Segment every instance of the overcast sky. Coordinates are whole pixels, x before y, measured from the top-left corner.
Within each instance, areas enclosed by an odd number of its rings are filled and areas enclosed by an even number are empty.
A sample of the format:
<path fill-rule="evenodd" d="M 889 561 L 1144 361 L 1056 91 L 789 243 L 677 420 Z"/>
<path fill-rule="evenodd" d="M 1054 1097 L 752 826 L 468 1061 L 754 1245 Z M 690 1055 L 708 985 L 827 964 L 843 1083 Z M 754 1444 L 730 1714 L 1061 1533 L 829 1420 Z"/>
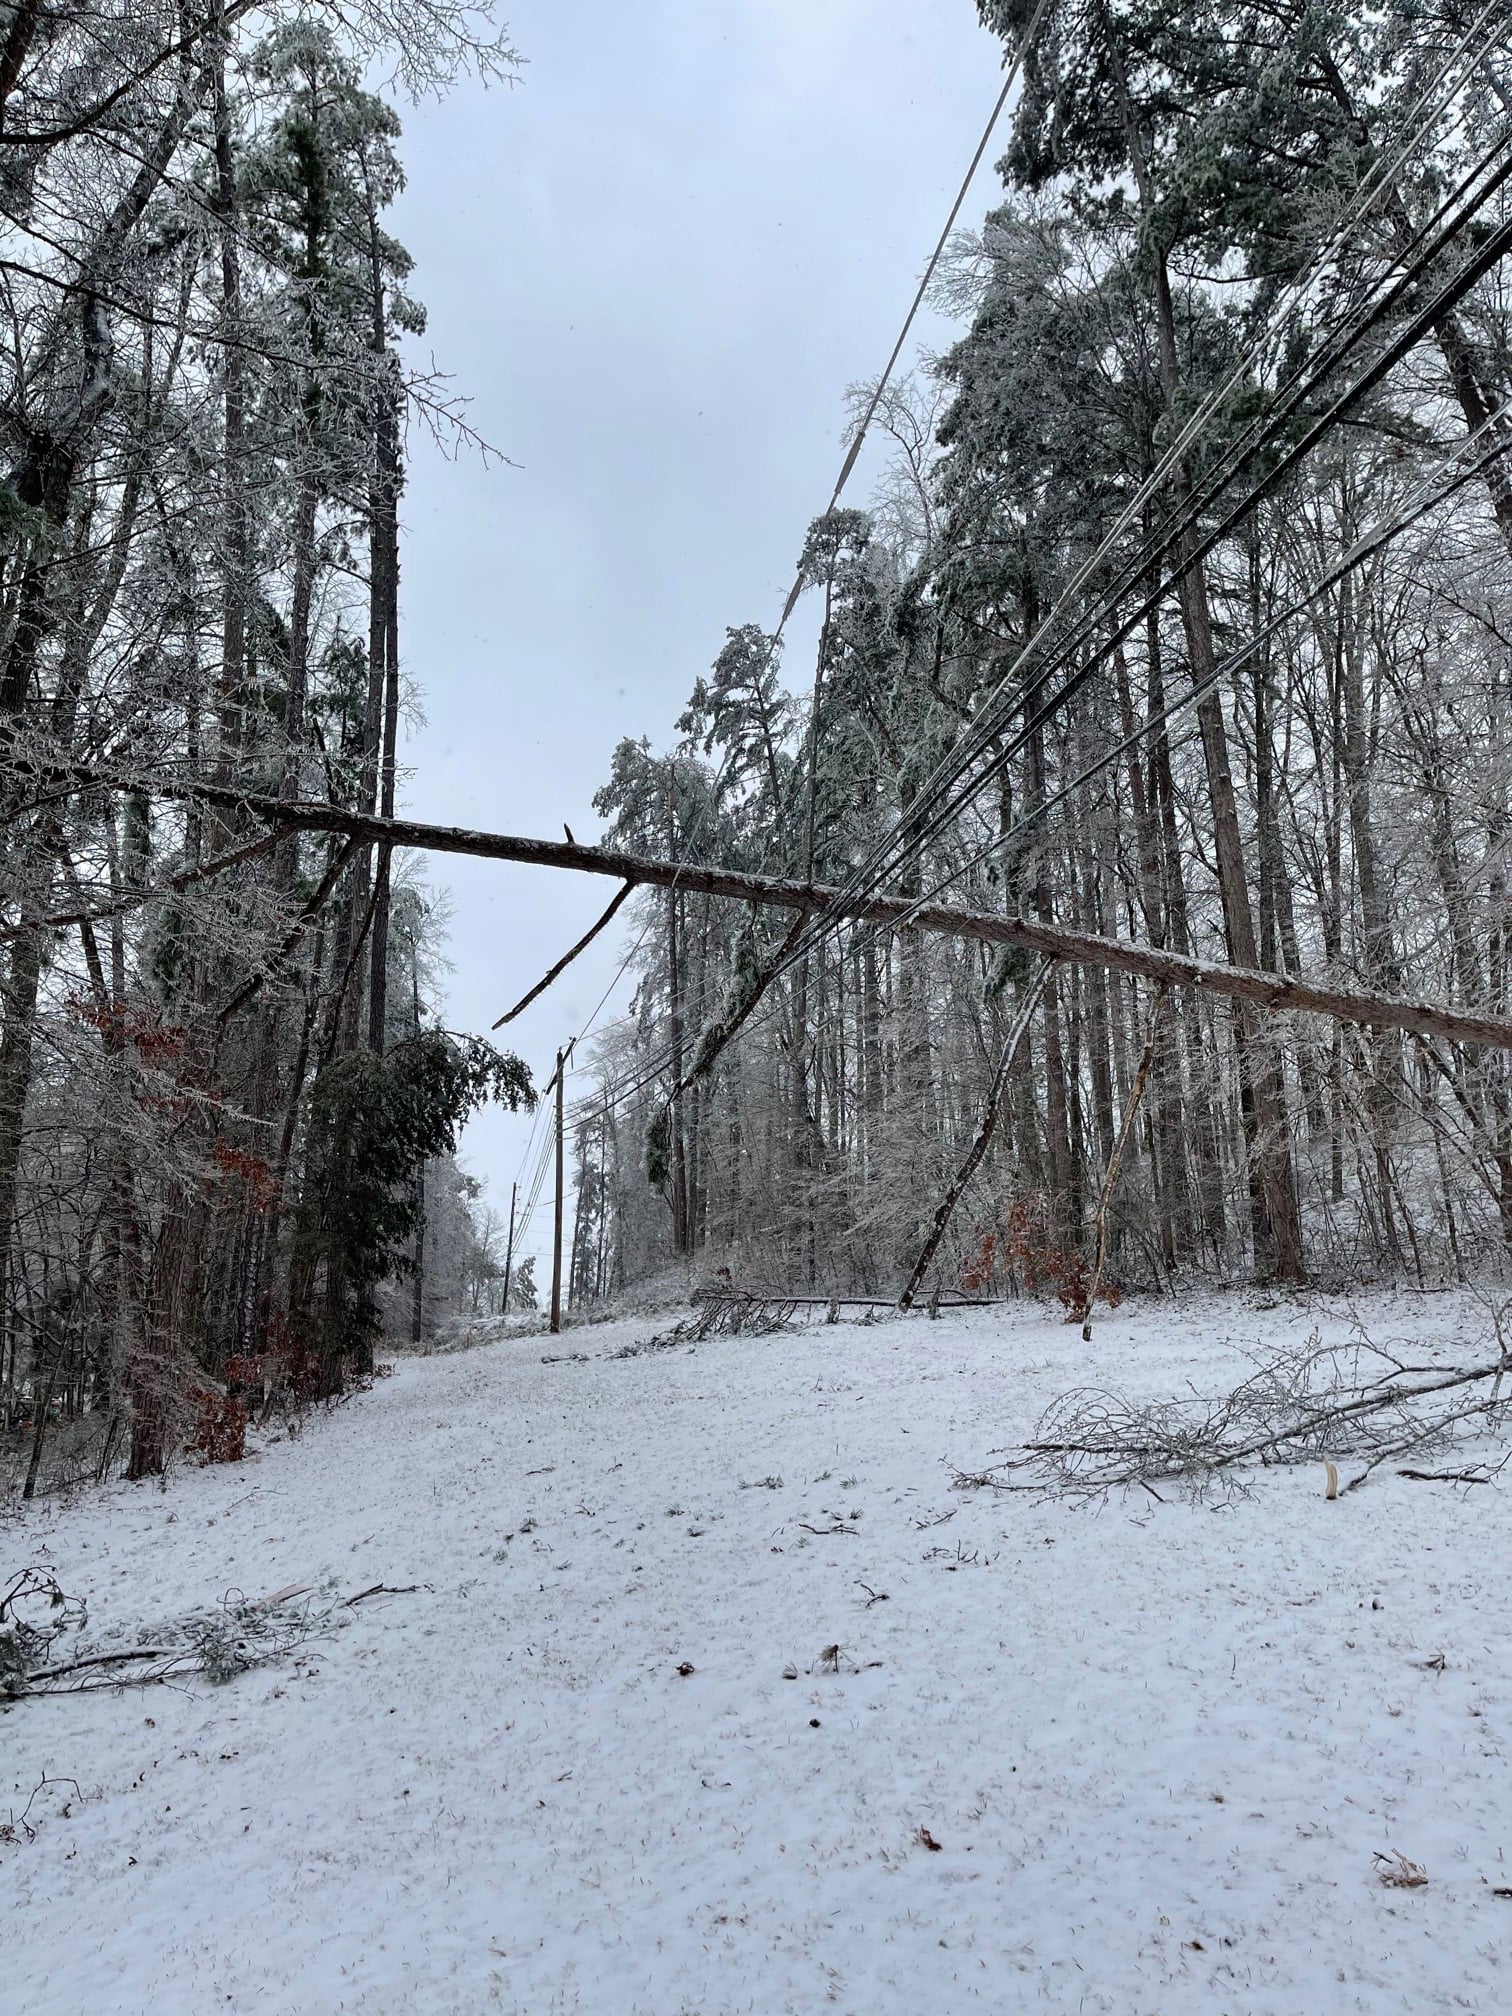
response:
<path fill-rule="evenodd" d="M 403 151 L 410 181 L 394 226 L 416 259 L 414 289 L 430 313 L 424 348 L 471 398 L 473 424 L 518 467 L 487 469 L 411 441 L 400 648 L 427 715 L 406 744 L 402 809 L 419 817 L 548 837 L 597 835 L 591 802 L 621 737 L 646 735 L 663 747 L 696 677 L 708 669 L 730 624 L 775 624 L 808 522 L 826 504 L 840 460 L 846 386 L 879 372 L 999 87 L 1001 46 L 978 27 L 973 0 L 516 0 L 506 18 L 525 67 L 513 88 L 462 86 L 439 105 L 407 108 Z M 613 889 L 598 879 L 433 857 L 427 874 L 454 902 L 447 1024 L 481 1032 L 585 929 Z M 616 928 L 508 1032 L 543 1084 L 557 1044 L 582 1026 L 621 961 L 628 939 Z M 463 1159 L 505 1209 L 529 1125 L 491 1114 L 470 1126 Z M 961 217 L 978 224 L 998 185 L 985 165 Z M 804 676 L 811 626 L 794 624 L 788 671 Z M 528 1244 L 544 1252 L 550 1225 L 541 1211 Z M 864 463 L 846 501 L 866 502 Z M 628 978 L 603 1013 L 626 1005 Z"/>

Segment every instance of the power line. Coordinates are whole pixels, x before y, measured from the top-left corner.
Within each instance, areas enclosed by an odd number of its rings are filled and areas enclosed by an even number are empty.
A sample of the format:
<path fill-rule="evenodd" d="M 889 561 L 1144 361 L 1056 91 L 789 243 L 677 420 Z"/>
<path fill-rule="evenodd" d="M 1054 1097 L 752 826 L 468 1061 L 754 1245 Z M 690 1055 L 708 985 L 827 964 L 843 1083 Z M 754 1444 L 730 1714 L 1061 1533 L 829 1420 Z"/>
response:
<path fill-rule="evenodd" d="M 1420 480 L 1413 493 L 1371 531 L 1359 537 L 1310 590 L 1298 597 L 1228 655 L 1206 677 L 1142 723 L 976 853 L 942 877 L 912 903 L 915 914 L 974 867 L 1043 818 L 1170 720 L 1190 710 L 1295 618 L 1376 553 L 1475 478 L 1498 457 L 1512 452 L 1512 443 L 1499 437 L 1500 424 L 1512 410 L 1512 399 L 1490 412 L 1477 429 L 1454 447 L 1451 460 L 1461 464 L 1445 479 L 1439 473 Z M 658 1081 L 666 1061 L 658 1058 L 633 1081 L 596 1100 L 595 1105 L 622 1105 Z M 862 927 L 860 944 L 908 928 L 908 913 L 901 918 Z M 773 1009 L 759 1013 L 742 1033 L 769 1023 Z M 1465 452 L 1490 435 L 1490 444 L 1465 463 Z"/>
<path fill-rule="evenodd" d="M 1319 271 L 1343 246 L 1354 223 L 1365 214 L 1460 87 L 1451 87 L 1446 98 L 1437 97 L 1454 65 L 1495 10 L 1498 0 L 1489 0 L 1408 113 L 1408 130 L 1396 149 L 1354 193 L 1328 237 L 1274 306 L 1263 329 L 1220 387 L 1209 394 L 1153 468 L 1094 552 L 1081 564 L 1031 638 L 1027 640 L 955 750 L 948 752 L 916 795 L 913 806 L 926 808 L 991 734 L 991 712 L 1010 682 L 1049 634 L 1075 596 L 1114 549 L 1117 542 L 1147 504 L 1157 496 L 1182 459 L 1209 429 L 1218 413 L 1260 361 L 1269 342 L 1284 325 L 1285 318 L 1304 299 L 1315 271 Z M 846 896 L 879 886 L 887 854 L 910 836 L 899 833 L 874 845 L 846 885 Z M 1389 274 L 1443 217 L 1451 199 L 1447 199 L 1388 270 Z M 1462 183 L 1454 195 L 1458 199 L 1505 143 L 1505 137 Z M 1390 292 L 1392 302 L 1427 262 L 1423 257 Z M 1358 325 L 1337 362 L 1372 323 L 1358 324 L 1357 308 L 1349 313 Z M 1181 526 L 1172 528 L 1181 507 L 1167 520 L 1168 544 L 1181 536 Z M 1505 168 L 1489 190 L 1482 192 L 1475 207 L 1482 205 L 1505 178 Z M 1202 508 L 1204 498 L 1193 495 L 1189 517 Z M 1441 233 L 1434 254 L 1460 226 Z M 1061 661 L 1077 641 L 1074 635 L 1059 653 Z M 1263 442 L 1251 445 L 1243 460 L 1250 460 Z M 1082 617 L 1077 630 L 1084 632 L 1092 618 Z M 1139 561 L 1134 570 L 1135 579 L 1149 561 Z M 1319 347 L 1326 353 L 1332 338 Z M 1054 668 L 1054 660 L 1041 677 Z"/>
<path fill-rule="evenodd" d="M 1009 61 L 1004 81 L 963 177 L 883 369 L 851 441 L 834 484 L 824 515 L 834 510 L 856 464 L 870 428 L 936 272 L 963 205 L 1049 5 L 1049 0 L 1037 0 L 1036 8 Z M 771 664 L 806 582 L 801 563 L 766 651 L 762 672 Z M 650 918 L 576 1040 L 583 1040 L 649 932 Z"/>
<path fill-rule="evenodd" d="M 984 710 L 958 745 L 937 767 L 925 790 L 915 799 L 912 817 L 929 814 L 942 793 L 947 793 L 985 746 L 1003 715 L 998 705 L 1009 682 L 1038 643 L 1047 635 L 1081 587 L 1185 454 L 1201 439 L 1236 388 L 1259 361 L 1287 314 L 1306 297 L 1315 275 L 1346 242 L 1353 223 L 1365 213 L 1391 181 L 1414 146 L 1460 87 L 1453 84 L 1446 99 L 1436 97 L 1458 59 L 1471 45 L 1495 9 L 1493 0 L 1467 29 L 1409 113 L 1406 132 L 1393 155 L 1378 163 L 1374 172 L 1356 192 L 1328 238 L 1286 290 L 1267 319 L 1267 325 L 1221 387 L 1207 397 L 1128 504 L 1116 524 L 1063 591 L 1056 604 L 999 683 Z M 1150 540 L 1123 570 L 1123 579 L 1115 593 L 1127 593 L 1127 583 L 1148 571 L 1152 557 L 1163 557 L 1223 485 L 1256 457 L 1310 390 L 1320 385 L 1371 328 L 1378 323 L 1437 254 L 1512 172 L 1512 164 L 1504 164 L 1485 189 L 1478 190 L 1464 216 L 1454 218 L 1366 313 L 1359 302 L 1353 304 L 1342 325 L 1335 329 L 1283 389 L 1290 395 L 1290 405 L 1269 413 L 1257 439 L 1241 436 L 1220 461 L 1217 472 L 1207 472 L 1198 491 L 1170 513 L 1155 537 L 1159 543 L 1152 556 Z M 1265 494 L 1383 377 L 1418 338 L 1420 328 L 1396 344 L 1317 420 L 1269 479 L 1250 492 L 1179 572 L 1162 583 L 1132 623 L 1169 592 L 1174 580 L 1199 560 Z M 861 440 L 875 413 L 890 375 L 994 127 L 1003 108 L 1022 57 L 1038 27 L 1045 9 L 1041 4 L 1022 39 L 1009 76 L 978 148 L 882 379 L 876 389 L 831 497 L 831 509 L 856 462 Z M 967 808 L 977 794 L 1011 756 L 1011 749 L 933 814 L 917 836 L 922 846 Z M 887 873 L 887 857 L 899 843 L 911 844 L 915 836 L 904 832 L 874 846 L 845 889 L 848 897 L 878 886 Z M 1063 662 L 1076 641 L 1107 615 L 1112 599 L 1105 596 L 1099 608 L 1081 617 L 1074 634 L 1030 686 L 1011 698 L 1013 712 L 1045 685 L 1058 664 Z M 1372 286 L 1374 292 L 1442 220 L 1453 199 L 1446 200 Z M 822 918 L 776 970 L 780 972 L 805 956 L 837 922 Z M 1079 685 L 1091 675 L 1092 667 L 1085 667 L 1075 679 L 1067 682 L 1035 719 L 1037 726 L 1068 702 Z M 1471 260 L 1458 277 L 1454 300 L 1499 256 L 1504 245 L 1483 261 Z M 616 1095 L 613 1104 L 653 1081 L 666 1066 L 666 1059 L 658 1059 L 635 1085 Z M 1474 188 L 1475 181 L 1505 144 L 1504 140 L 1462 181 L 1457 197 Z M 773 648 L 800 594 L 804 579 L 800 570 L 773 640 Z M 943 887 L 969 869 L 970 863 L 938 886 Z M 1442 294 L 1436 304 L 1438 314 L 1444 312 Z M 758 1017 L 758 1022 L 768 1021 L 771 1010 Z M 1022 746 L 1022 735 L 1012 744 L 1014 749 Z M 1254 437 L 1254 423 L 1245 435 Z M 1001 845 L 1001 835 L 992 845 Z"/>
<path fill-rule="evenodd" d="M 1003 84 L 925 268 L 882 373 L 875 386 L 843 462 L 823 516 L 834 510 L 853 470 L 869 430 L 933 278 L 974 178 L 1049 6 L 1049 0 L 1040 0 L 1011 57 Z M 805 577 L 800 567 L 783 609 L 772 645 L 780 638 L 802 592 Z"/>
<path fill-rule="evenodd" d="M 1068 701 L 1102 661 L 1206 554 L 1350 411 L 1507 250 L 1512 241 L 1512 225 L 1503 224 L 1361 376 L 1323 412 L 1249 493 L 1185 554 L 1176 570 L 1150 592 L 1093 656 L 971 782 L 931 814 L 931 806 L 958 781 L 1008 716 L 1019 709 L 1114 611 L 1135 580 L 1189 531 L 1195 514 L 1210 497 L 1196 496 L 1176 532 L 1145 543 L 1094 609 L 1081 615 L 1071 635 L 1004 708 L 990 703 L 985 721 L 980 716 L 914 799 L 905 822 L 871 850 L 841 891 L 848 903 L 876 891 L 891 870 L 888 858 L 902 847 L 923 846 L 964 809 L 1037 729 Z M 1348 335 L 1343 355 L 1392 308 L 1435 257 L 1512 175 L 1512 155 L 1494 170 L 1486 187 L 1474 193 Z M 1338 358 L 1327 356 L 1318 371 L 1244 453 L 1240 468 L 1260 454 L 1307 392 L 1334 368 Z M 1087 574 L 1085 565 L 1016 659 L 996 691 L 997 696 L 1047 632 L 1072 590 Z M 822 917 L 783 962 L 788 967 L 807 954 L 831 926 Z M 1508 142 L 1505 134 L 1455 193 L 1462 195 Z M 1097 549 L 1106 552 L 1111 535 Z"/>
<path fill-rule="evenodd" d="M 1418 314 L 1383 354 L 1321 414 L 1262 479 L 1200 541 L 1196 549 L 1151 589 L 1089 660 L 1078 668 L 974 778 L 941 807 L 918 837 L 921 844 L 955 818 L 1043 725 L 1069 701 L 1113 651 L 1201 560 L 1263 499 L 1270 495 L 1332 429 L 1369 394 L 1465 292 L 1512 248 L 1512 222 L 1505 223 Z M 1042 688 L 1051 671 L 1069 655 L 1069 648 L 1019 697 L 1018 705 Z M 1108 613 L 1111 595 L 1087 622 L 1088 629 Z M 1500 172 L 1501 181 L 1512 175 L 1511 154 Z"/>
<path fill-rule="evenodd" d="M 1038 822 L 1172 719 L 1188 711 L 1229 677 L 1280 630 L 1401 533 L 1451 497 L 1499 457 L 1512 452 L 1512 442 L 1494 437 L 1490 445 L 1430 494 L 1426 482 L 1391 517 L 1355 542 L 1309 593 L 1293 601 L 1214 667 L 1211 673 L 1142 722 L 1051 795 L 1038 803 L 918 898 L 913 908 L 920 909 L 1024 830 Z M 1512 410 L 1512 399 L 1497 406 L 1473 433 L 1454 446 L 1454 460 L 1488 434 L 1499 436 L 1499 424 Z M 907 918 L 889 928 L 907 929 Z"/>
<path fill-rule="evenodd" d="M 1000 91 L 984 127 L 888 357 L 845 456 L 823 515 L 834 509 L 848 481 L 891 378 L 983 158 L 1047 10 L 1050 0 L 1040 0 L 1014 51 Z M 801 564 L 765 653 L 762 673 L 771 663 L 806 582 Z M 650 919 L 603 997 L 607 999 L 647 934 Z M 1460 42 L 1463 49 L 1498 2 L 1490 0 Z M 597 1009 L 580 1032 L 579 1040 L 586 1036 L 597 1014 Z M 1447 70 L 1447 64 L 1430 90 L 1435 89 Z M 766 854 L 769 859 L 772 841 L 769 836 Z M 1198 424 L 1189 421 L 1187 435 Z M 1180 442 L 1168 454 L 1180 451 Z M 773 807 L 776 818 L 781 808 Z"/>

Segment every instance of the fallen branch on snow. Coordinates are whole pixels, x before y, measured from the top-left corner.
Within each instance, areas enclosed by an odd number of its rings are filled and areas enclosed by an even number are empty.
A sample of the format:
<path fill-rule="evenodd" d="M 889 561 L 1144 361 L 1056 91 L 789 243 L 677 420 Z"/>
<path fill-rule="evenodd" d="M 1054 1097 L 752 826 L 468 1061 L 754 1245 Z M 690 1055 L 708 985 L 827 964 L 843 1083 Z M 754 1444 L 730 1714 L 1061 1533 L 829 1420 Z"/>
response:
<path fill-rule="evenodd" d="M 373 1597 L 383 1595 L 391 1596 L 401 1594 L 416 1593 L 422 1585 L 411 1585 L 393 1586 L 380 1583 L 362 1591 L 346 1600 L 343 1607 L 350 1608 Z"/>
<path fill-rule="evenodd" d="M 1137 1403 L 1101 1389 L 1083 1388 L 1064 1395 L 1045 1412 L 1034 1438 L 1002 1463 L 955 1476 L 959 1487 L 1099 1494 L 1120 1486 L 1153 1487 L 1158 1480 L 1177 1479 L 1199 1494 L 1242 1467 L 1331 1462 L 1345 1456 L 1364 1458 L 1364 1467 L 1342 1490 L 1358 1489 L 1380 1464 L 1498 1427 L 1512 1402 L 1502 1391 L 1512 1367 L 1508 1353 L 1468 1366 L 1413 1365 L 1363 1338 L 1344 1346 L 1322 1346 L 1315 1333 L 1304 1350 L 1278 1353 L 1226 1396 Z M 1403 1472 L 1433 1481 L 1488 1482 L 1496 1471 L 1481 1466 L 1468 1472 Z"/>
<path fill-rule="evenodd" d="M 0 1596 L 0 1694 L 12 1691 L 14 1684 L 44 1657 L 54 1642 L 68 1630 L 81 1628 L 87 1615 L 83 1602 L 66 1594 L 49 1571 L 32 1565 L 16 1573 Z"/>
<path fill-rule="evenodd" d="M 1412 1468 L 1400 1468 L 1397 1474 L 1409 1480 L 1475 1485 L 1490 1483 L 1505 1469 L 1512 1452 L 1495 1464 L 1479 1465 L 1461 1471 L 1429 1471 Z"/>
<path fill-rule="evenodd" d="M 315 1602 L 316 1584 L 302 1582 L 253 1601 L 231 1593 L 216 1607 L 194 1613 L 153 1633 L 151 1643 L 86 1652 L 71 1660 L 38 1666 L 36 1657 L 57 1635 L 33 1638 L 29 1657 L 17 1657 L 0 1670 L 0 1695 L 13 1700 L 48 1694 L 68 1694 L 161 1684 L 199 1676 L 221 1685 L 243 1672 L 275 1662 L 354 1621 L 347 1612 L 372 1597 L 412 1593 L 422 1585 L 392 1586 L 381 1583 L 340 1600 L 328 1584 Z M 72 1604 L 71 1621 L 83 1623 L 83 1604 Z"/>

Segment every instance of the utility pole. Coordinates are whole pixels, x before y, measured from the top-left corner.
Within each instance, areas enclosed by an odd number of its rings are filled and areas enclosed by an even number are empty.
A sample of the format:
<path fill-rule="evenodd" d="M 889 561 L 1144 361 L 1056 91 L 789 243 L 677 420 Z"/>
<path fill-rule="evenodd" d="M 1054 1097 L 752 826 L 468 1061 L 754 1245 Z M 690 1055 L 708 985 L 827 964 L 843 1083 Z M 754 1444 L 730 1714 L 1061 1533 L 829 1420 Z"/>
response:
<path fill-rule="evenodd" d="M 512 1271 L 512 1261 L 516 1211 L 517 1181 L 511 1184 L 511 1196 L 504 1276 L 503 1294 L 500 1312 L 501 1317 L 507 1317 Z"/>
<path fill-rule="evenodd" d="M 570 1043 L 558 1051 L 555 1076 L 556 1177 L 550 1330 L 552 1334 L 559 1334 L 561 1329 L 561 1283 L 565 1178 L 564 1169 L 564 1093 L 565 1065 L 574 1046 Z"/>

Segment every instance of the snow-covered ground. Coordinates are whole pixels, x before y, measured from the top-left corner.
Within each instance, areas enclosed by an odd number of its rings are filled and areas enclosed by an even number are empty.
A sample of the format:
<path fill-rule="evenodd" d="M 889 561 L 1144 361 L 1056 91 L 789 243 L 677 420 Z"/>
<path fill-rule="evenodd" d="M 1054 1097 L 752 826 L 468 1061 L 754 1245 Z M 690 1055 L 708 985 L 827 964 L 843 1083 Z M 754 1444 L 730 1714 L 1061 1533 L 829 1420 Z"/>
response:
<path fill-rule="evenodd" d="M 1232 1384 L 1242 1347 L 1342 1319 L 1338 1307 L 1233 1300 L 1131 1307 L 1101 1319 L 1090 1352 L 1076 1330 L 1031 1309 L 722 1341 L 626 1360 L 610 1354 L 648 1324 L 577 1330 L 554 1347 L 529 1340 L 418 1362 L 243 1466 L 176 1473 L 164 1489 L 121 1486 L 0 1526 L 0 1565 L 40 1561 L 89 1602 L 92 1637 L 300 1581 L 423 1586 L 358 1606 L 349 1625 L 290 1662 L 227 1683 L 24 1700 L 0 1715 L 0 1822 L 49 1777 L 15 1843 L 0 1847 L 0 2007 L 10 2016 L 519 2012 L 521 2016 L 761 2016 L 1039 2010 L 1155 2016 L 1504 2010 L 1512 2000 L 1512 1677 L 1512 1496 L 1497 1485 L 1466 1492 L 1382 1474 L 1365 1490 L 1329 1504 L 1320 1471 L 1269 1472 L 1222 1506 L 1121 1496 L 1096 1508 L 955 1490 L 951 1477 L 1027 1431 L 1048 1399 L 1088 1377 L 1150 1393 Z M 1362 1303 L 1378 1335 L 1473 1322 L 1450 1297 Z M 1374 1855 L 1398 1850 L 1428 1872 L 1424 1888 L 1383 1888 Z"/>

